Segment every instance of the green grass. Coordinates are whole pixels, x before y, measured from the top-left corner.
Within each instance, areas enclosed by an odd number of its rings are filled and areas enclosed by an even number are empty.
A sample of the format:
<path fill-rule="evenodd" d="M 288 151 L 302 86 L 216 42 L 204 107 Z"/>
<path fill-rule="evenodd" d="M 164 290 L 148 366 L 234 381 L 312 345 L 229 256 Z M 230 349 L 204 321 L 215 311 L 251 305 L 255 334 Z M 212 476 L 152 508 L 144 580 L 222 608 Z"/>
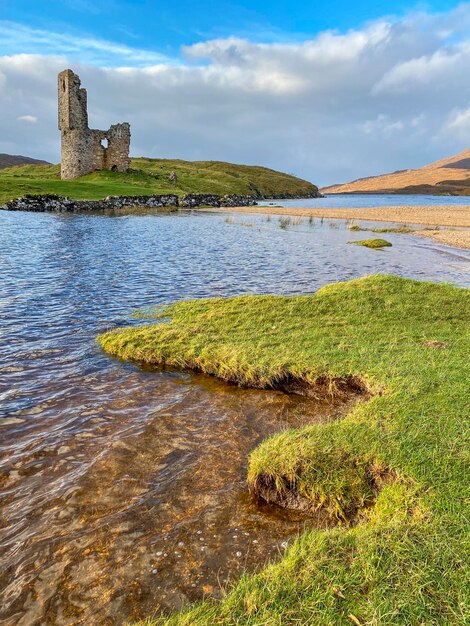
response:
<path fill-rule="evenodd" d="M 275 196 L 290 195 L 299 197 L 308 195 L 317 190 L 315 186 L 308 182 L 292 176 L 262 167 L 238 165 L 220 162 L 191 162 L 175 160 L 139 158 L 132 160 L 130 173 L 124 173 L 105 171 L 96 172 L 73 180 L 61 180 L 59 176 L 60 165 L 35 166 L 31 165 L 21 166 L 0 170 L 0 203 L 28 194 L 57 194 L 76 199 L 100 199 L 110 195 L 145 195 L 173 193 L 181 196 L 187 193 L 212 193 L 220 195 L 230 194 Z M 173 171 L 177 174 L 177 182 L 172 184 L 168 178 Z"/>
<path fill-rule="evenodd" d="M 375 238 L 376 239 L 360 240 L 352 241 L 348 242 L 348 243 L 365 247 L 373 249 L 380 249 L 384 247 L 391 247 L 392 245 L 391 243 L 383 239 Z"/>
<path fill-rule="evenodd" d="M 408 234 L 416 232 L 416 229 L 412 229 L 404 225 L 397 227 L 388 227 L 372 228 L 372 229 L 359 226 L 359 225 L 354 224 L 349 226 L 349 230 L 358 232 L 359 231 L 378 233 L 385 233 Z"/>
<path fill-rule="evenodd" d="M 369 229 L 365 228 L 364 228 L 356 224 L 353 224 L 348 227 L 349 230 L 356 232 L 362 231 L 366 231 Z"/>
<path fill-rule="evenodd" d="M 408 227 L 404 225 L 397 227 L 393 227 L 375 228 L 371 229 L 371 232 L 378 233 L 388 233 L 405 234 L 409 234 L 415 232 L 416 229 L 413 229 Z"/>
<path fill-rule="evenodd" d="M 408 626 L 462 625 L 470 623 L 469 445 L 470 383 L 470 290 L 388 276 L 373 276 L 321 288 L 314 296 L 253 296 L 183 302 L 155 311 L 158 323 L 109 332 L 99 337 L 100 344 L 110 354 L 120 358 L 201 371 L 244 385 L 269 388 L 290 376 L 311 383 L 326 376 L 333 394 L 336 381 L 355 377 L 374 393 L 371 399 L 356 406 L 344 419 L 282 432 L 262 442 L 251 454 L 248 478 L 251 485 L 268 478 L 281 489 L 295 490 L 339 519 L 335 528 L 304 533 L 277 563 L 270 564 L 257 573 L 244 575 L 220 602 L 208 600 L 168 617 L 149 619 L 148 624 L 270 626 L 329 625 Z M 360 512 L 356 525 L 347 524 L 352 510 Z M 371 476 L 384 477 L 378 489 L 372 489 Z"/>

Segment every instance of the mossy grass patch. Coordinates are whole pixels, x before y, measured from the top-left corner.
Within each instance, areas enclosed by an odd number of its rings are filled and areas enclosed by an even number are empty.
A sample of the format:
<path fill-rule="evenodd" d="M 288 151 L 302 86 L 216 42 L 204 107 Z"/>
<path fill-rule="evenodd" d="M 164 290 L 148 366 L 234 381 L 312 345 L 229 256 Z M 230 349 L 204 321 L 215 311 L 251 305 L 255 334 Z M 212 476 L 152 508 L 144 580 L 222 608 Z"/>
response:
<path fill-rule="evenodd" d="M 365 247 L 373 249 L 381 249 L 385 247 L 390 247 L 393 245 L 386 240 L 379 238 L 374 238 L 376 239 L 371 239 L 351 241 L 348 243 Z"/>
<path fill-rule="evenodd" d="M 370 231 L 378 234 L 383 233 L 407 234 L 415 232 L 417 230 L 403 225 L 396 227 L 388 227 L 374 228 Z"/>
<path fill-rule="evenodd" d="M 385 227 L 367 228 L 355 224 L 348 226 L 348 229 L 354 232 L 372 232 L 378 234 L 384 233 L 405 234 L 412 234 L 418 231 L 405 225 Z"/>
<path fill-rule="evenodd" d="M 357 232 L 367 231 L 369 229 L 360 226 L 356 224 L 351 224 L 353 225 L 348 226 L 348 228 L 350 231 Z"/>
<path fill-rule="evenodd" d="M 244 575 L 227 593 L 221 602 L 206 600 L 175 615 L 150 618 L 147 624 L 272 626 L 308 624 L 333 625 L 363 624 L 382 626 L 425 625 L 468 625 L 470 618 L 469 458 L 470 360 L 470 290 L 389 276 L 373 276 L 321 288 L 314 296 L 247 296 L 176 303 L 154 313 L 158 323 L 113 331 L 98 337 L 103 348 L 115 357 L 206 372 L 243 385 L 273 387 L 289 378 L 311 382 L 330 379 L 329 393 L 336 393 L 335 381 L 357 379 L 371 392 L 371 399 L 358 404 L 342 419 L 281 432 L 262 442 L 251 454 L 248 475 L 250 486 L 262 483 L 288 493 L 293 491 L 337 518 L 337 526 L 303 533 L 278 560 L 257 573 Z"/>

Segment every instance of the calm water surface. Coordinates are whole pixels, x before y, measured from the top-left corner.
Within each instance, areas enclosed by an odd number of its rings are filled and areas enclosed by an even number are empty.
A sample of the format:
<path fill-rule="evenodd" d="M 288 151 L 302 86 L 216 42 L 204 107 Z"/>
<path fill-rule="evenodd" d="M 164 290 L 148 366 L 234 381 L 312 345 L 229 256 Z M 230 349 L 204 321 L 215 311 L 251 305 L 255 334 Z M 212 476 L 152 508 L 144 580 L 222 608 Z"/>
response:
<path fill-rule="evenodd" d="M 106 329 L 136 322 L 131 312 L 151 305 L 182 299 L 250 293 L 311 293 L 326 283 L 378 272 L 470 285 L 470 254 L 407 235 L 386 235 L 394 247 L 381 252 L 347 245 L 348 240 L 364 237 L 364 233 L 351 233 L 344 222 L 306 220 L 281 230 L 277 216 L 190 214 L 113 217 L 0 212 L 0 624 L 119 624 L 151 614 L 156 608 L 173 609 L 205 595 L 216 595 L 246 567 L 251 570 L 271 558 L 277 558 L 306 523 L 252 500 L 245 489 L 246 456 L 257 443 L 275 430 L 341 414 L 345 407 L 318 404 L 276 392 L 242 390 L 202 376 L 147 370 L 106 357 L 95 343 L 95 336 Z"/>
<path fill-rule="evenodd" d="M 470 206 L 470 198 L 463 196 L 437 196 L 431 195 L 371 194 L 332 194 L 327 195 L 323 198 L 318 198 L 286 200 L 268 200 L 259 202 L 260 205 L 267 205 L 274 204 L 279 206 L 294 207 L 335 208 L 362 208 L 375 207 L 398 206 Z"/>

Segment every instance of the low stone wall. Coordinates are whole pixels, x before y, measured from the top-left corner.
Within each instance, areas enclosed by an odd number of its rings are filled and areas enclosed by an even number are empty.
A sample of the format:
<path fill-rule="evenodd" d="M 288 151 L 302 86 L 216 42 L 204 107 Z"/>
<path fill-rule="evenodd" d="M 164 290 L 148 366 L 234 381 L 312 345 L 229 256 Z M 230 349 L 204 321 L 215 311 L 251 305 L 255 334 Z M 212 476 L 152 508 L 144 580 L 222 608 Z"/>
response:
<path fill-rule="evenodd" d="M 54 195 L 28 196 L 30 195 L 12 200 L 0 207 L 0 209 L 14 211 L 25 211 L 44 212 L 48 211 L 59 212 L 75 211 L 76 201 L 63 197 Z"/>
<path fill-rule="evenodd" d="M 226 207 L 249 206 L 256 206 L 257 202 L 255 198 L 250 196 L 226 195 L 221 198 L 220 202 L 220 206 Z"/>
<path fill-rule="evenodd" d="M 209 194 L 193 194 L 184 196 L 180 201 L 177 195 L 166 195 L 138 196 L 113 196 L 100 200 L 73 200 L 65 197 L 54 195 L 30 195 L 12 200 L 1 206 L 0 210 L 43 212 L 78 212 L 112 210 L 122 209 L 131 207 L 154 208 L 171 207 L 194 208 L 202 206 L 212 207 L 227 206 L 251 206 L 256 205 L 256 200 L 252 197 L 233 195 L 220 196 Z"/>
<path fill-rule="evenodd" d="M 209 207 L 216 207 L 220 206 L 220 196 L 211 194 L 187 194 L 182 197 L 180 201 L 180 206 L 185 208 L 189 208 L 198 207 L 202 205 Z"/>
<path fill-rule="evenodd" d="M 179 206 L 187 208 L 198 207 L 202 206 L 209 207 L 222 207 L 253 206 L 257 204 L 256 200 L 257 199 L 251 196 L 227 195 L 222 196 L 211 194 L 187 194 L 181 198 Z"/>
<path fill-rule="evenodd" d="M 80 212 L 122 209 L 128 207 L 142 207 L 149 208 L 172 207 L 178 206 L 178 195 L 128 196 L 114 196 L 108 197 L 102 200 L 73 200 L 65 197 L 53 195 L 30 195 L 21 198 L 15 199 L 1 206 L 0 209 L 14 211 L 53 212 Z"/>
<path fill-rule="evenodd" d="M 143 207 L 148 208 L 171 207 L 178 206 L 178 196 L 175 194 L 168 194 L 166 195 L 138 196 L 112 196 L 108 197 L 104 200 L 100 200 L 93 202 L 98 208 L 113 209 L 118 209 L 130 207 Z M 88 201 L 80 201 L 83 202 L 90 202 Z"/>

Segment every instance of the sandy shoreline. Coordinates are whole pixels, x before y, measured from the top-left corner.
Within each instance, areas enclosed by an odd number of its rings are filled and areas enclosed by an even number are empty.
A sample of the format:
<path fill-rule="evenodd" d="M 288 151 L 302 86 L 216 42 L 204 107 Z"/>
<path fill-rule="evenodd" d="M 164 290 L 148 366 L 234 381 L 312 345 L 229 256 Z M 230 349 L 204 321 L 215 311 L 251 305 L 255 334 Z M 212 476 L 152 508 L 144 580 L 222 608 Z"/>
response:
<path fill-rule="evenodd" d="M 437 242 L 450 246 L 470 250 L 470 230 L 430 230 L 424 229 L 412 234 L 432 239 Z"/>
<path fill-rule="evenodd" d="M 298 216 L 309 216 L 340 219 L 348 219 L 390 222 L 402 224 L 412 224 L 430 226 L 434 227 L 438 226 L 470 228 L 470 205 L 463 206 L 415 206 L 411 207 L 407 206 L 382 207 L 345 209 L 325 208 L 279 207 L 262 206 L 225 208 L 211 209 L 218 212 L 233 212 L 257 214 L 268 214 Z"/>
<path fill-rule="evenodd" d="M 216 212 L 233 213 L 280 215 L 337 219 L 383 222 L 421 226 L 428 227 L 413 234 L 433 239 L 439 243 L 465 249 L 470 249 L 470 227 L 470 205 L 460 206 L 403 206 L 343 209 L 261 206 L 210 209 Z M 456 229 L 442 231 L 436 229 L 441 227 Z"/>

